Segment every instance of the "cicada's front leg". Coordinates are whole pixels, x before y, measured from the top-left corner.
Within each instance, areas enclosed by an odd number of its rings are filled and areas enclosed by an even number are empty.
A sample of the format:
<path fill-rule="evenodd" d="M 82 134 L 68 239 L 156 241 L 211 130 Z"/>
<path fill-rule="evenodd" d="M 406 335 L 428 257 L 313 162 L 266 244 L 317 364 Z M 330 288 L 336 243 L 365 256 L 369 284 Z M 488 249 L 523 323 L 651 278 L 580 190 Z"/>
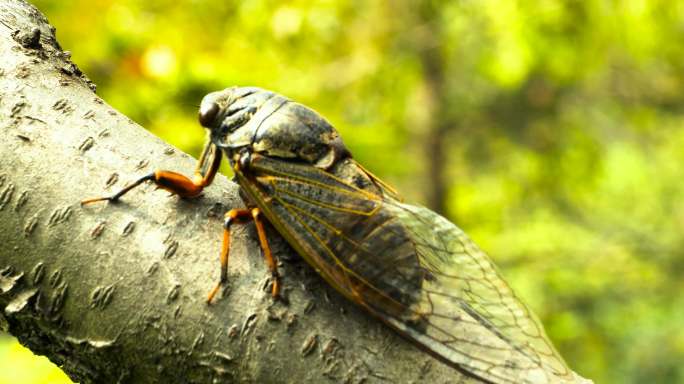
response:
<path fill-rule="evenodd" d="M 228 260 L 230 249 L 230 229 L 233 223 L 245 223 L 250 219 L 254 220 L 261 247 L 268 267 L 272 276 L 272 297 L 276 298 L 279 296 L 280 288 L 279 274 L 275 260 L 271 252 L 266 236 L 259 208 L 254 208 L 250 209 L 232 209 L 226 213 L 224 223 L 224 231 L 220 257 L 221 272 L 219 282 L 208 295 L 207 303 L 211 304 L 214 297 L 219 290 L 227 281 L 227 272 Z"/>
<path fill-rule="evenodd" d="M 202 192 L 203 188 L 211 184 L 218 170 L 221 160 L 221 151 L 209 141 L 205 146 L 192 179 L 176 172 L 165 170 L 158 170 L 140 178 L 111 196 L 92 198 L 81 201 L 81 205 L 102 201 L 108 201 L 115 202 L 125 194 L 134 188 L 146 181 L 152 181 L 158 186 L 173 193 L 185 198 L 194 197 L 198 195 Z"/>

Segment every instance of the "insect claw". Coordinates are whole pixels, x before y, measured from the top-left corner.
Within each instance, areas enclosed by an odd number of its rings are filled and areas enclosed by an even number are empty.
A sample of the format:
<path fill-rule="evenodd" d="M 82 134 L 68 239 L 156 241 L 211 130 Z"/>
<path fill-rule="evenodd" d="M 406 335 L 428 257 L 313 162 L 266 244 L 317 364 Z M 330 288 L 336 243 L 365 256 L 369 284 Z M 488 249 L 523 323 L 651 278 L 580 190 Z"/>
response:
<path fill-rule="evenodd" d="M 275 300 L 276 299 L 280 297 L 280 286 L 279 281 L 277 278 L 273 280 L 272 287 L 272 296 Z"/>
<path fill-rule="evenodd" d="M 211 305 L 214 297 L 220 288 L 222 284 L 220 283 L 218 283 L 210 292 L 207 299 L 207 305 Z"/>
<path fill-rule="evenodd" d="M 156 172 L 143 176 L 131 184 L 125 187 L 115 194 L 111 196 L 105 197 L 101 197 L 83 200 L 80 202 L 81 206 L 92 203 L 102 201 L 116 202 L 122 196 L 128 192 L 132 189 L 144 182 L 148 180 L 156 180 Z"/>
<path fill-rule="evenodd" d="M 111 197 L 102 197 L 87 199 L 81 201 L 80 204 L 82 206 L 93 203 L 103 201 L 107 201 L 114 202 L 118 200 L 114 197 L 109 196 Z"/>
<path fill-rule="evenodd" d="M 280 275 L 276 272 L 272 273 L 271 280 L 271 290 L 272 298 L 275 300 L 280 300 L 278 299 L 284 300 L 283 296 L 281 294 L 281 290 Z"/>

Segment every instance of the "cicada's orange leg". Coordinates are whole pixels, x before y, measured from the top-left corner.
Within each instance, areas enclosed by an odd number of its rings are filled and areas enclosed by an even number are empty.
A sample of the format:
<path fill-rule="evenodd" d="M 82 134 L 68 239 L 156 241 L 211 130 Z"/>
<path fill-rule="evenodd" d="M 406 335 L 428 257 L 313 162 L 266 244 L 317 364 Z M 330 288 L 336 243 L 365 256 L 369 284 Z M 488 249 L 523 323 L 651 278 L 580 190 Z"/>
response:
<path fill-rule="evenodd" d="M 250 218 L 254 220 L 262 250 L 273 279 L 272 294 L 274 298 L 278 297 L 280 289 L 279 274 L 277 269 L 277 265 L 269 247 L 259 209 L 253 208 L 251 209 L 232 209 L 225 214 L 223 239 L 220 257 L 221 270 L 219 283 L 211 290 L 208 296 L 207 303 L 210 304 L 222 285 L 227 282 L 227 270 L 230 247 L 230 228 L 233 223 L 243 223 Z"/>
<path fill-rule="evenodd" d="M 221 151 L 216 148 L 213 144 L 209 143 L 205 146 L 192 179 L 176 172 L 164 170 L 158 170 L 152 173 L 142 177 L 111 196 L 92 198 L 81 201 L 81 205 L 102 201 L 116 201 L 122 196 L 131 190 L 144 182 L 149 180 L 154 182 L 158 186 L 180 196 L 186 198 L 198 196 L 202 192 L 203 188 L 211 184 L 219 168 L 221 160 Z"/>
<path fill-rule="evenodd" d="M 277 268 L 277 264 L 271 252 L 266 236 L 259 208 L 253 208 L 251 212 L 257 231 L 257 232 L 266 263 L 271 273 L 272 279 L 272 298 L 278 298 L 280 291 L 280 276 Z"/>
<path fill-rule="evenodd" d="M 221 286 L 227 282 L 227 270 L 230 247 L 230 228 L 233 223 L 238 222 L 244 222 L 246 219 L 251 217 L 251 211 L 247 209 L 232 209 L 226 213 L 224 217 L 224 224 L 223 239 L 220 256 L 220 267 L 221 265 L 220 279 L 218 283 L 208 295 L 207 303 L 210 304 Z"/>

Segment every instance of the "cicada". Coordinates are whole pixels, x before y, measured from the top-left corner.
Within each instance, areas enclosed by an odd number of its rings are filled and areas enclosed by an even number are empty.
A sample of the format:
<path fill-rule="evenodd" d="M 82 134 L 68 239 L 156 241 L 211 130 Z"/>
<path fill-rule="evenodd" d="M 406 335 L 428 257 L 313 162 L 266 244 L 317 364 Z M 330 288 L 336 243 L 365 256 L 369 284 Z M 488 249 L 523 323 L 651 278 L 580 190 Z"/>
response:
<path fill-rule="evenodd" d="M 262 221 L 267 220 L 308 263 L 337 291 L 437 358 L 467 374 L 492 383 L 569 383 L 578 380 L 548 339 L 539 320 L 511 289 L 489 257 L 460 229 L 443 217 L 423 207 L 403 203 L 396 191 L 355 161 L 334 127 L 312 109 L 273 92 L 253 87 L 234 87 L 205 95 L 199 109 L 199 123 L 208 130 L 208 139 L 192 179 L 174 172 L 161 170 L 145 176 L 111 196 L 86 200 L 82 203 L 106 200 L 114 201 L 136 186 L 148 180 L 182 197 L 195 197 L 212 181 L 225 154 L 230 163 L 247 209 L 232 209 L 225 215 L 223 244 L 220 254 L 220 283 L 209 293 L 208 302 L 212 301 L 220 287 L 226 283 L 231 224 L 254 218 L 260 243 L 273 278 L 272 293 L 276 298 L 281 290 L 277 265 L 269 249 Z"/>

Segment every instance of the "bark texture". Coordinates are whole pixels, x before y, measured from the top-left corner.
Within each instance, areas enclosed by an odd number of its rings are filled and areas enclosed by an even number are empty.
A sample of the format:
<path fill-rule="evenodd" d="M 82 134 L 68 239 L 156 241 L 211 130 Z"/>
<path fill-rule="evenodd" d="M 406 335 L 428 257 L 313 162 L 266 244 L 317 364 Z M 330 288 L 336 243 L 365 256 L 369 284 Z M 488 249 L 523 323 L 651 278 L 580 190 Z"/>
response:
<path fill-rule="evenodd" d="M 273 301 L 267 289 L 269 274 L 263 262 L 252 225 L 234 231 L 229 271 L 230 284 L 214 306 L 206 306 L 205 297 L 217 279 L 223 212 L 242 205 L 235 185 L 220 175 L 199 199 L 183 200 L 148 185 L 129 193 L 120 203 L 79 207 L 80 199 L 110 193 L 142 175 L 160 167 L 192 174 L 194 159 L 167 145 L 110 107 L 94 93 L 94 87 L 62 51 L 46 18 L 32 6 L 20 0 L 0 0 L 0 293 L 0 327 L 16 336 L 23 344 L 61 366 L 74 381 L 85 383 L 334 382 L 473 382 L 456 371 L 431 358 L 334 292 L 273 232 L 270 238 L 275 253 L 283 261 L 281 269 L 287 303 Z"/>

